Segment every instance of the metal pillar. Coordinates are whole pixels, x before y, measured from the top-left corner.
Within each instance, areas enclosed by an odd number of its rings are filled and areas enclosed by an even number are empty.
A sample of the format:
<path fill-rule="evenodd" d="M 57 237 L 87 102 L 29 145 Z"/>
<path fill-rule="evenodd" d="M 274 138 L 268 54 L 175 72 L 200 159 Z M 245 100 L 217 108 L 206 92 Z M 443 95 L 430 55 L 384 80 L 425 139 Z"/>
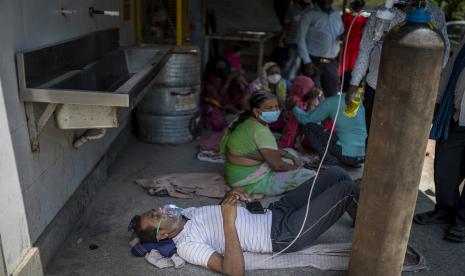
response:
<path fill-rule="evenodd" d="M 401 26 L 396 27 L 389 33 L 384 41 L 378 82 L 371 125 L 366 162 L 355 229 L 349 275 L 354 276 L 400 275 L 405 256 L 417 195 L 429 132 L 435 103 L 444 51 L 444 46 L 442 36 L 426 24 L 407 23 Z"/>

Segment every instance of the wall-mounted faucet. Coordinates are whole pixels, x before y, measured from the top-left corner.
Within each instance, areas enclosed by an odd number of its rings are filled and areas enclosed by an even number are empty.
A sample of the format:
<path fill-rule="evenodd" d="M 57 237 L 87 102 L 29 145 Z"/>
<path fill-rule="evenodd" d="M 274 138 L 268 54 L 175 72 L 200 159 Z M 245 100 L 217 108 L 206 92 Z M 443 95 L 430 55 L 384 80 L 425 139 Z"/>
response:
<path fill-rule="evenodd" d="M 118 11 L 112 11 L 102 10 L 98 10 L 93 7 L 89 7 L 89 15 L 93 17 L 95 14 L 111 16 L 119 16 L 120 14 L 120 12 Z"/>
<path fill-rule="evenodd" d="M 59 11 L 61 15 L 65 16 L 65 17 L 69 15 L 72 15 L 76 13 L 76 10 L 73 10 L 61 8 L 61 10 Z"/>

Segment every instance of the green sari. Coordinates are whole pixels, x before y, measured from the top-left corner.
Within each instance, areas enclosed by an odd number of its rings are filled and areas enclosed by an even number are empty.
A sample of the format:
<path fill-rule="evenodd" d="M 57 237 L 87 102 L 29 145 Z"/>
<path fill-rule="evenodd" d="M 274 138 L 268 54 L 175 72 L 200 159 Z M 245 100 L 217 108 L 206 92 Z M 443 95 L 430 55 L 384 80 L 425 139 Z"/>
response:
<path fill-rule="evenodd" d="M 262 162 L 260 164 L 252 166 L 235 165 L 226 160 L 225 163 L 225 173 L 226 183 L 232 187 L 243 187 L 248 193 L 258 193 L 268 195 L 277 195 L 294 189 L 303 183 L 315 176 L 315 172 L 304 168 L 285 172 L 277 172 L 270 168 L 261 155 L 258 149 L 269 149 L 278 150 L 276 140 L 268 127 L 261 124 L 257 121 L 253 119 L 248 119 L 243 122 L 231 133 L 226 136 L 222 143 L 222 152 L 225 153 L 229 149 L 238 155 Z"/>

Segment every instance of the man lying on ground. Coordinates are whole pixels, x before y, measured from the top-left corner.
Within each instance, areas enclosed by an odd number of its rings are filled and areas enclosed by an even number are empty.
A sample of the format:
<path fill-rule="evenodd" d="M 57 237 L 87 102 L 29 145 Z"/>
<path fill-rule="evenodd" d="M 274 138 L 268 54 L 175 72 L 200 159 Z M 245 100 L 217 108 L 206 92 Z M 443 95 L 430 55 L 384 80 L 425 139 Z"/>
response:
<path fill-rule="evenodd" d="M 142 241 L 151 241 L 172 238 L 176 245 L 178 255 L 190 263 L 207 267 L 215 271 L 230 275 L 244 275 L 244 261 L 243 252 L 266 253 L 278 252 L 284 249 L 297 235 L 302 225 L 306 211 L 306 205 L 313 182 L 313 178 L 294 190 L 289 192 L 278 201 L 271 204 L 264 214 L 253 214 L 246 209 L 238 206 L 240 201 L 249 201 L 251 197 L 240 189 L 233 189 L 226 194 L 220 205 L 216 205 L 185 209 L 181 215 L 176 216 L 160 210 L 150 210 L 142 215 L 137 226 L 137 234 Z M 332 167 L 320 173 L 313 189 L 308 217 L 303 232 L 297 240 L 286 252 L 298 251 L 313 244 L 315 240 L 337 221 L 347 211 L 354 219 L 356 211 L 359 188 L 345 171 L 338 167 Z"/>

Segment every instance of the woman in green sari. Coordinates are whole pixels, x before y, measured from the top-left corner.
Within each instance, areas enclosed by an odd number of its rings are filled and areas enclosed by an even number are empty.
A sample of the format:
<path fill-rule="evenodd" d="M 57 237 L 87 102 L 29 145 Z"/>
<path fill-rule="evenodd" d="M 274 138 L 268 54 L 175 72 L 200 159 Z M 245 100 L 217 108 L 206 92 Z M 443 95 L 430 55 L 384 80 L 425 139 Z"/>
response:
<path fill-rule="evenodd" d="M 300 161 L 296 157 L 285 151 L 278 148 L 276 140 L 267 125 L 274 122 L 280 117 L 280 110 L 277 97 L 269 92 L 263 91 L 258 91 L 252 95 L 249 103 L 250 107 L 249 111 L 244 112 L 236 121 L 232 123 L 221 144 L 221 151 L 225 158 L 225 175 L 227 184 L 232 187 L 242 187 L 245 191 L 249 193 L 269 195 L 277 195 L 294 189 L 315 175 L 314 171 L 302 168 Z"/>

